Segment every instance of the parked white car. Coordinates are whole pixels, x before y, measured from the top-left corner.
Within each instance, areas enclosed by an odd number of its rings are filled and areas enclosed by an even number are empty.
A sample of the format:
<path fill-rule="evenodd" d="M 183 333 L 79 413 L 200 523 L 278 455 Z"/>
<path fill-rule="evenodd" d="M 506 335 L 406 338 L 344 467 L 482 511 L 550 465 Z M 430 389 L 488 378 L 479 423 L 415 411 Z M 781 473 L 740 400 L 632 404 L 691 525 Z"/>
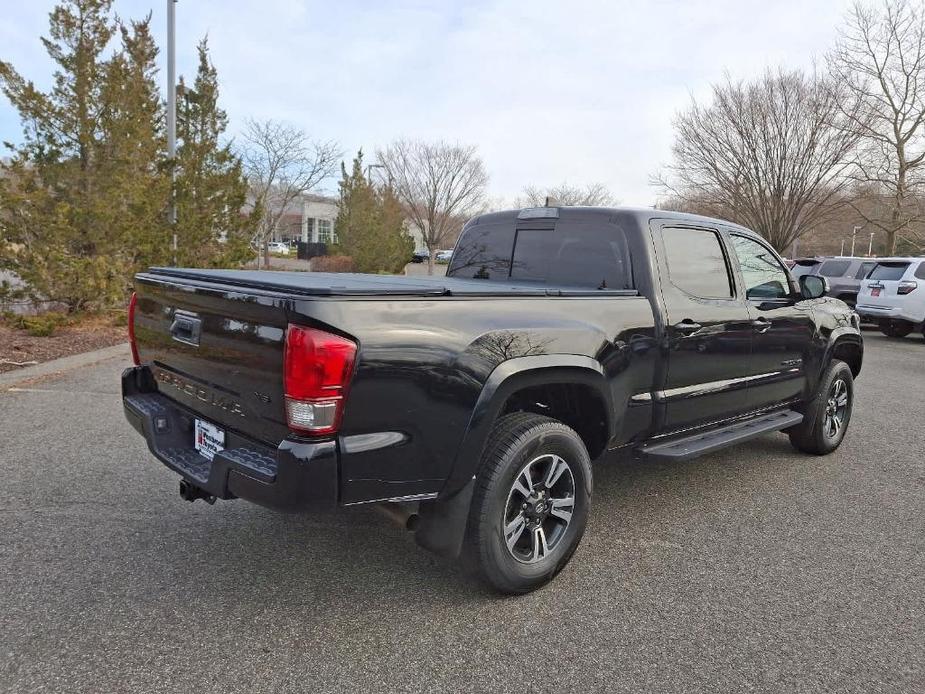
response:
<path fill-rule="evenodd" d="M 438 250 L 435 256 L 435 262 L 443 264 L 449 263 L 452 256 L 453 250 L 452 249 L 448 250 Z"/>
<path fill-rule="evenodd" d="M 290 246 L 283 242 L 270 242 L 268 245 L 269 252 L 282 255 L 290 255 Z"/>
<path fill-rule="evenodd" d="M 914 331 L 922 331 L 925 324 L 925 258 L 880 258 L 859 288 L 856 309 L 859 314 L 876 322 L 884 334 L 893 337 L 903 337 Z"/>

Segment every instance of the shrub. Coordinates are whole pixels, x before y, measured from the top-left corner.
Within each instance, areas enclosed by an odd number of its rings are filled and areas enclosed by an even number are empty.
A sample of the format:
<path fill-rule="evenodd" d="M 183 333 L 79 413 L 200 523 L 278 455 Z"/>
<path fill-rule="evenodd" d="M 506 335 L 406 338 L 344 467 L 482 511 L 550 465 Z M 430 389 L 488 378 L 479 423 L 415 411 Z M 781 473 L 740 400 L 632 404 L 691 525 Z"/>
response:
<path fill-rule="evenodd" d="M 69 324 L 70 320 L 68 316 L 62 313 L 54 312 L 46 313 L 32 316 L 24 315 L 4 315 L 4 319 L 7 324 L 14 328 L 25 331 L 30 335 L 36 337 L 44 337 L 53 335 L 58 328 Z"/>
<path fill-rule="evenodd" d="M 341 255 L 334 255 L 330 256 L 319 256 L 312 259 L 312 270 L 319 272 L 354 272 L 354 266 L 353 259 L 349 256 Z"/>

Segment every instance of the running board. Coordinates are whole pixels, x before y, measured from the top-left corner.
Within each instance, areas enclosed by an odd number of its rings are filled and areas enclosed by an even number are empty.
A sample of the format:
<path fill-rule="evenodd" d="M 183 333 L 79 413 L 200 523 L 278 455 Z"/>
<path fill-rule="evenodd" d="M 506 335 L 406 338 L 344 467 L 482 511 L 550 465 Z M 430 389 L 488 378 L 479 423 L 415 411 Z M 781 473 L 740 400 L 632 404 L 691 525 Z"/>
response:
<path fill-rule="evenodd" d="M 781 430 L 799 424 L 803 419 L 803 414 L 790 410 L 785 410 L 759 416 L 744 421 L 740 421 L 714 429 L 663 442 L 658 442 L 642 446 L 637 450 L 645 456 L 654 459 L 680 461 L 691 459 L 736 444 L 743 442 L 769 432 Z"/>

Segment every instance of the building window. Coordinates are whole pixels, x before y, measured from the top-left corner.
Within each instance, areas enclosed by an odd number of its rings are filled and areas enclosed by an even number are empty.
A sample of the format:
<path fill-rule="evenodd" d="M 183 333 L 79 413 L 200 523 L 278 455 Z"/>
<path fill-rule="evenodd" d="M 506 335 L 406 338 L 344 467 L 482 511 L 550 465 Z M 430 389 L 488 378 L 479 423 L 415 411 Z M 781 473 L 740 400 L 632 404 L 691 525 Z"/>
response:
<path fill-rule="evenodd" d="M 316 219 L 317 239 L 319 243 L 324 243 L 328 244 L 336 242 L 333 236 L 331 220 L 325 219 Z"/>

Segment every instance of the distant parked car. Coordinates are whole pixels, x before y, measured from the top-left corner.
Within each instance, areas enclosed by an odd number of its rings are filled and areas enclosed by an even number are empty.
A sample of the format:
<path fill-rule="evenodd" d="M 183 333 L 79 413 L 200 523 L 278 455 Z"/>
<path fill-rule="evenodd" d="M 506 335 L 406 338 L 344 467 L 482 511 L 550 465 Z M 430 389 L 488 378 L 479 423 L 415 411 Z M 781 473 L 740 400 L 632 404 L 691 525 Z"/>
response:
<path fill-rule="evenodd" d="M 877 263 L 876 259 L 855 257 L 827 256 L 794 259 L 791 271 L 795 278 L 805 275 L 815 275 L 827 278 L 830 287 L 827 295 L 843 300 L 850 306 L 855 306 L 860 286 L 862 281 Z"/>
<path fill-rule="evenodd" d="M 438 250 L 435 256 L 435 262 L 443 264 L 448 264 L 452 256 L 453 252 L 452 250 Z"/>
<path fill-rule="evenodd" d="M 289 255 L 291 251 L 290 247 L 287 243 L 281 242 L 270 242 L 268 245 L 268 252 L 283 255 Z"/>
<path fill-rule="evenodd" d="M 425 250 L 418 250 L 414 251 L 411 262 L 414 263 L 423 263 L 429 259 L 429 251 Z"/>
<path fill-rule="evenodd" d="M 858 298 L 856 309 L 861 316 L 874 320 L 885 335 L 892 337 L 904 337 L 914 331 L 925 332 L 925 262 L 925 258 L 880 258 L 862 285 Z"/>

